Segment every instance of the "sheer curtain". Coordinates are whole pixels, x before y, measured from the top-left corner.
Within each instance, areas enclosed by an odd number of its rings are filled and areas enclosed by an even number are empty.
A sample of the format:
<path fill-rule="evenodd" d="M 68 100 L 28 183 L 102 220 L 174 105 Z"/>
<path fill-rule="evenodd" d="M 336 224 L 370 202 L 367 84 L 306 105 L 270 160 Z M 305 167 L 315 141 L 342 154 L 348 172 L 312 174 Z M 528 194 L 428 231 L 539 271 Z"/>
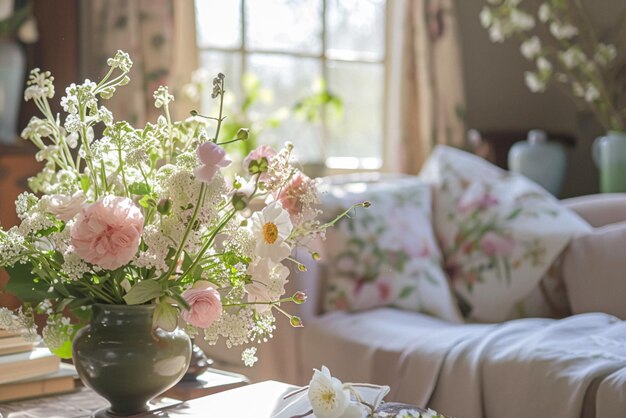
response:
<path fill-rule="evenodd" d="M 400 162 L 403 171 L 409 173 L 417 173 L 435 145 L 440 144 L 463 146 L 465 142 L 464 108 L 465 104 L 461 50 L 454 2 L 450 0 L 407 0 L 404 5 L 405 14 L 404 58 L 402 76 L 402 124 Z"/>
<path fill-rule="evenodd" d="M 111 99 L 104 104 L 118 120 L 126 120 L 133 124 L 143 124 L 148 121 L 154 122 L 161 111 L 154 108 L 152 95 L 159 85 L 168 85 L 175 97 L 173 118 L 187 116 L 192 107 L 179 93 L 183 85 L 189 82 L 192 71 L 198 67 L 198 56 L 196 44 L 194 1 L 158 0 L 92 0 L 88 2 L 81 2 L 81 72 L 86 78 L 99 79 L 107 71 L 106 58 L 113 56 L 119 48 L 129 53 L 134 63 L 130 76 L 131 80 L 130 84 L 119 89 Z"/>

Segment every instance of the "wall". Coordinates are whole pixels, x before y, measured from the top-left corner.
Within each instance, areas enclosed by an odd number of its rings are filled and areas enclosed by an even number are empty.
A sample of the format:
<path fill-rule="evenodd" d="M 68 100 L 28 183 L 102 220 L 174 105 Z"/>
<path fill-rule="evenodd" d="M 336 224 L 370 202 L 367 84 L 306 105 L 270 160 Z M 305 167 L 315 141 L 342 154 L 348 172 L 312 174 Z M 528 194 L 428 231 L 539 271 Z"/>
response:
<path fill-rule="evenodd" d="M 519 44 L 514 39 L 501 44 L 494 44 L 489 41 L 487 31 L 481 27 L 478 16 L 486 0 L 456 0 L 464 59 L 464 71 L 466 87 L 468 127 L 480 130 L 526 130 L 538 128 L 571 134 L 576 137 L 577 143 L 575 148 L 569 151 L 568 172 L 562 196 L 566 197 L 598 192 L 598 175 L 591 159 L 591 145 L 595 137 L 601 134 L 602 130 L 588 113 L 579 111 L 571 100 L 554 87 L 550 87 L 544 94 L 531 94 L 524 84 L 523 72 L 535 66 L 523 58 L 519 52 Z M 594 24 L 602 35 L 606 27 L 613 27 L 621 15 L 626 12 L 626 2 L 619 0 L 587 0 L 586 4 Z M 626 42 L 622 42 L 620 59 L 626 55 Z M 626 38 L 623 32 L 621 39 Z"/>

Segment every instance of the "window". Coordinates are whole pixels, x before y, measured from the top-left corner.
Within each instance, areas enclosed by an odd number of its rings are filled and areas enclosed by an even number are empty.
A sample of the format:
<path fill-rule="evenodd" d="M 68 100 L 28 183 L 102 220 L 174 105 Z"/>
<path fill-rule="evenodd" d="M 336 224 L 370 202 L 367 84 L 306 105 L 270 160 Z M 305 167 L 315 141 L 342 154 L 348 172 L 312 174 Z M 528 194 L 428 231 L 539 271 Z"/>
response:
<path fill-rule="evenodd" d="M 307 162 L 325 161 L 330 168 L 379 168 L 382 164 L 385 117 L 385 35 L 387 4 L 385 0 L 196 0 L 197 32 L 201 66 L 212 73 L 223 72 L 227 77 L 227 87 L 241 100 L 245 74 L 254 74 L 264 87 L 273 92 L 272 100 L 258 100 L 249 109 L 250 113 L 268 117 L 282 107 L 292 108 L 295 103 L 312 94 L 312 86 L 325 79 L 329 90 L 343 101 L 343 116 L 334 117 L 326 112 L 319 123 L 311 123 L 295 118 L 288 118 L 277 128 L 263 134 L 259 142 L 277 144 L 288 140 L 296 144 L 300 160 Z M 213 104 L 207 96 L 202 103 L 207 112 Z"/>

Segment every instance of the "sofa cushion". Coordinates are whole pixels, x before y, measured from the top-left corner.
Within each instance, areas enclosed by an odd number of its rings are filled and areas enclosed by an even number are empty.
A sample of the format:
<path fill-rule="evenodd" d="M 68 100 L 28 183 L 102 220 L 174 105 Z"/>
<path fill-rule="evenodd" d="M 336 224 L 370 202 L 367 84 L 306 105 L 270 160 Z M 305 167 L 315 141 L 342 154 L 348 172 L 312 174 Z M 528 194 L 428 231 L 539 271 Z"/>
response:
<path fill-rule="evenodd" d="M 419 176 L 434 185 L 434 227 L 443 252 L 446 268 L 464 314 L 474 320 L 499 322 L 511 317 L 516 308 L 536 289 L 542 278 L 573 236 L 586 233 L 592 228 L 576 214 L 560 205 L 548 192 L 523 176 L 501 170 L 480 157 L 449 147 L 437 146 Z"/>
<path fill-rule="evenodd" d="M 626 250 L 624 244 L 626 240 L 626 221 L 618 224 L 610 225 L 594 230 L 591 234 L 574 239 L 565 255 L 563 267 L 565 281 L 567 288 L 567 293 L 573 313 L 598 312 L 605 312 L 616 316 L 622 319 L 626 319 L 626 256 Z"/>
<path fill-rule="evenodd" d="M 342 219 L 332 228 L 327 231 L 323 258 L 328 265 L 324 296 L 324 311 L 343 310 L 358 311 L 383 306 L 392 306 L 404 309 L 424 312 L 452 321 L 460 321 L 461 317 L 441 264 L 441 255 L 433 233 L 431 215 L 431 192 L 429 186 L 414 177 L 410 177 L 372 183 L 360 182 L 329 186 L 322 195 L 325 214 L 335 214 L 344 213 L 352 204 L 370 200 L 371 206 Z"/>

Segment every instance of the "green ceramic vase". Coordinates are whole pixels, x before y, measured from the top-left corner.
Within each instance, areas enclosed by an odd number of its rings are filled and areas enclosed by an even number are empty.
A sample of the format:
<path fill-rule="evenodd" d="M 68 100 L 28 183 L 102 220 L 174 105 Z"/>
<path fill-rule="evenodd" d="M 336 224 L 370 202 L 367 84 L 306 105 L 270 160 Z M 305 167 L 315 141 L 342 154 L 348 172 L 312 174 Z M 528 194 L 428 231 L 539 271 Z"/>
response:
<path fill-rule="evenodd" d="M 93 308 L 93 314 L 90 324 L 79 331 L 73 341 L 73 359 L 79 375 L 84 384 L 109 401 L 111 406 L 107 412 L 113 415 L 124 416 L 132 415 L 148 410 L 147 402 L 174 385 L 183 377 L 188 367 L 191 356 L 191 343 L 189 337 L 180 329 L 170 332 L 152 328 L 153 305 L 144 305 L 136 306 L 95 304 Z"/>

